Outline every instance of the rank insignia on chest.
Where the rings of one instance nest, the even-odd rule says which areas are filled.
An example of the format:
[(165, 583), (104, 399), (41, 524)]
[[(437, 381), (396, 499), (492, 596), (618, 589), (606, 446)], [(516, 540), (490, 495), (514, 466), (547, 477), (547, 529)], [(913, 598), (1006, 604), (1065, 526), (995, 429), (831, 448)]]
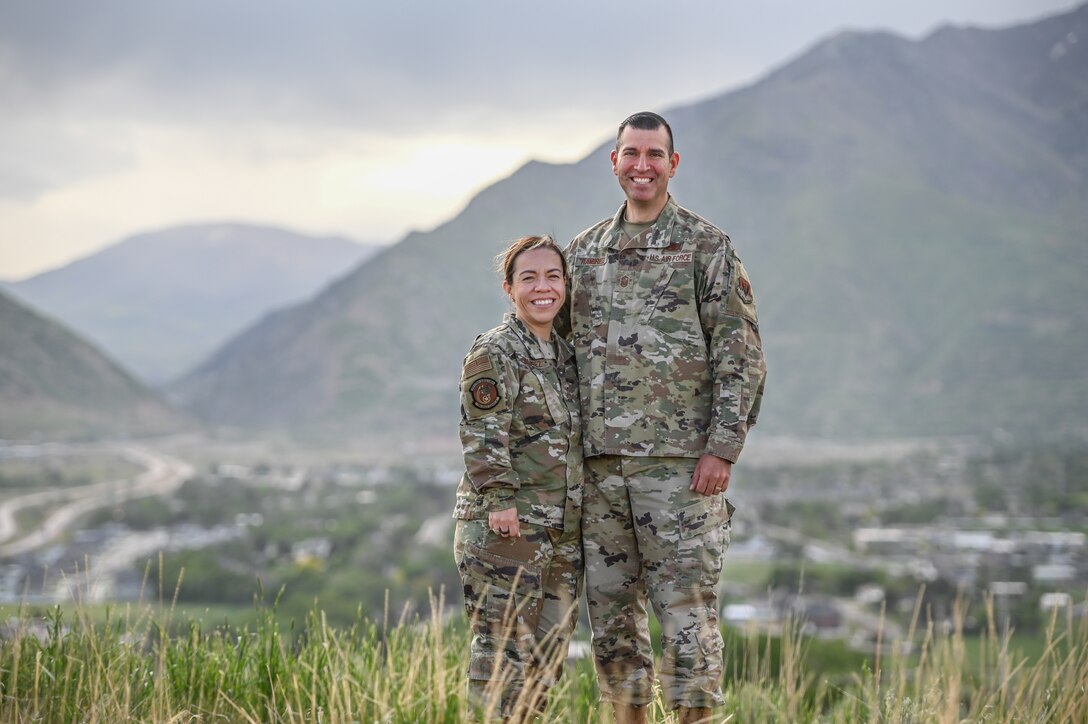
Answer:
[(476, 380), (470, 387), (470, 392), (474, 405), (479, 409), (486, 410), (495, 407), (499, 401), (499, 396), (497, 384), (495, 380), (487, 377)]
[(552, 364), (551, 360), (547, 359), (526, 359), (525, 361), (530, 368), (537, 369), (543, 369), (551, 366)]

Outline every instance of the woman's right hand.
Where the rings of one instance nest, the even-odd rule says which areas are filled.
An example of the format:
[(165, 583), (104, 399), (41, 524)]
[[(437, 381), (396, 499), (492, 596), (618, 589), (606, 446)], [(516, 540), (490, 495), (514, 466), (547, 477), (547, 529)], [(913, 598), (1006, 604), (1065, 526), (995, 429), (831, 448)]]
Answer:
[(504, 510), (489, 512), (489, 527), (501, 536), (506, 537), (520, 537), (520, 528), (516, 506)]

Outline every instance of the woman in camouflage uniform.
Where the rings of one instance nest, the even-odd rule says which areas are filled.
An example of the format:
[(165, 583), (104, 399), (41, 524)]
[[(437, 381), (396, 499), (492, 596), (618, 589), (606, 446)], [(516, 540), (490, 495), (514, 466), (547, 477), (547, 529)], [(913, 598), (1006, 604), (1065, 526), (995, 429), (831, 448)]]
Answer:
[(529, 236), (516, 241), (498, 258), (504, 289), (515, 306), (499, 326), (478, 336), (464, 363), (461, 378), (461, 434), (466, 470), (457, 490), (455, 552), (473, 635), (468, 672), (470, 701), (485, 711), (518, 721), (543, 708), (548, 689), (559, 677), (575, 622), (583, 577), (581, 534), (582, 468), (578, 390), (573, 351), (568, 342), (552, 332), (552, 321), (565, 300), (567, 268), (561, 251), (550, 237)]

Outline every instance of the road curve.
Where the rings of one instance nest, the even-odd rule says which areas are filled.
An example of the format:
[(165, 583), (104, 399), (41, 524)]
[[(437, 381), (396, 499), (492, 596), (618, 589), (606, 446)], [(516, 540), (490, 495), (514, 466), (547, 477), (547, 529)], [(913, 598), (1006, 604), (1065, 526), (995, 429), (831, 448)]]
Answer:
[(115, 451), (130, 461), (145, 467), (145, 471), (133, 478), (102, 482), (84, 486), (44, 491), (18, 496), (0, 504), (0, 541), (6, 541), (18, 533), (14, 515), (21, 509), (59, 501), (67, 501), (51, 513), (36, 530), (0, 546), (0, 560), (18, 555), (50, 543), (62, 534), (73, 521), (93, 510), (136, 498), (171, 493), (195, 472), (191, 465), (160, 452), (134, 445), (123, 445)]

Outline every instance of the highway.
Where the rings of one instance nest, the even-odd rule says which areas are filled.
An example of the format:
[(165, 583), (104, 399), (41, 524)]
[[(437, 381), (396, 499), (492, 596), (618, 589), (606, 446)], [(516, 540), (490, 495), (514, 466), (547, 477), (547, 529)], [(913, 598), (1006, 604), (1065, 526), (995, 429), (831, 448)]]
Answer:
[[(136, 498), (171, 493), (193, 474), (194, 468), (186, 462), (140, 446), (127, 444), (115, 447), (117, 454), (145, 468), (144, 472), (134, 477), (77, 487), (54, 489), (21, 495), (0, 503), (0, 561), (48, 545), (62, 535), (76, 519), (94, 510)], [(24, 532), (18, 530), (16, 515), (22, 509), (60, 503), (42, 522), (36, 530)]]

